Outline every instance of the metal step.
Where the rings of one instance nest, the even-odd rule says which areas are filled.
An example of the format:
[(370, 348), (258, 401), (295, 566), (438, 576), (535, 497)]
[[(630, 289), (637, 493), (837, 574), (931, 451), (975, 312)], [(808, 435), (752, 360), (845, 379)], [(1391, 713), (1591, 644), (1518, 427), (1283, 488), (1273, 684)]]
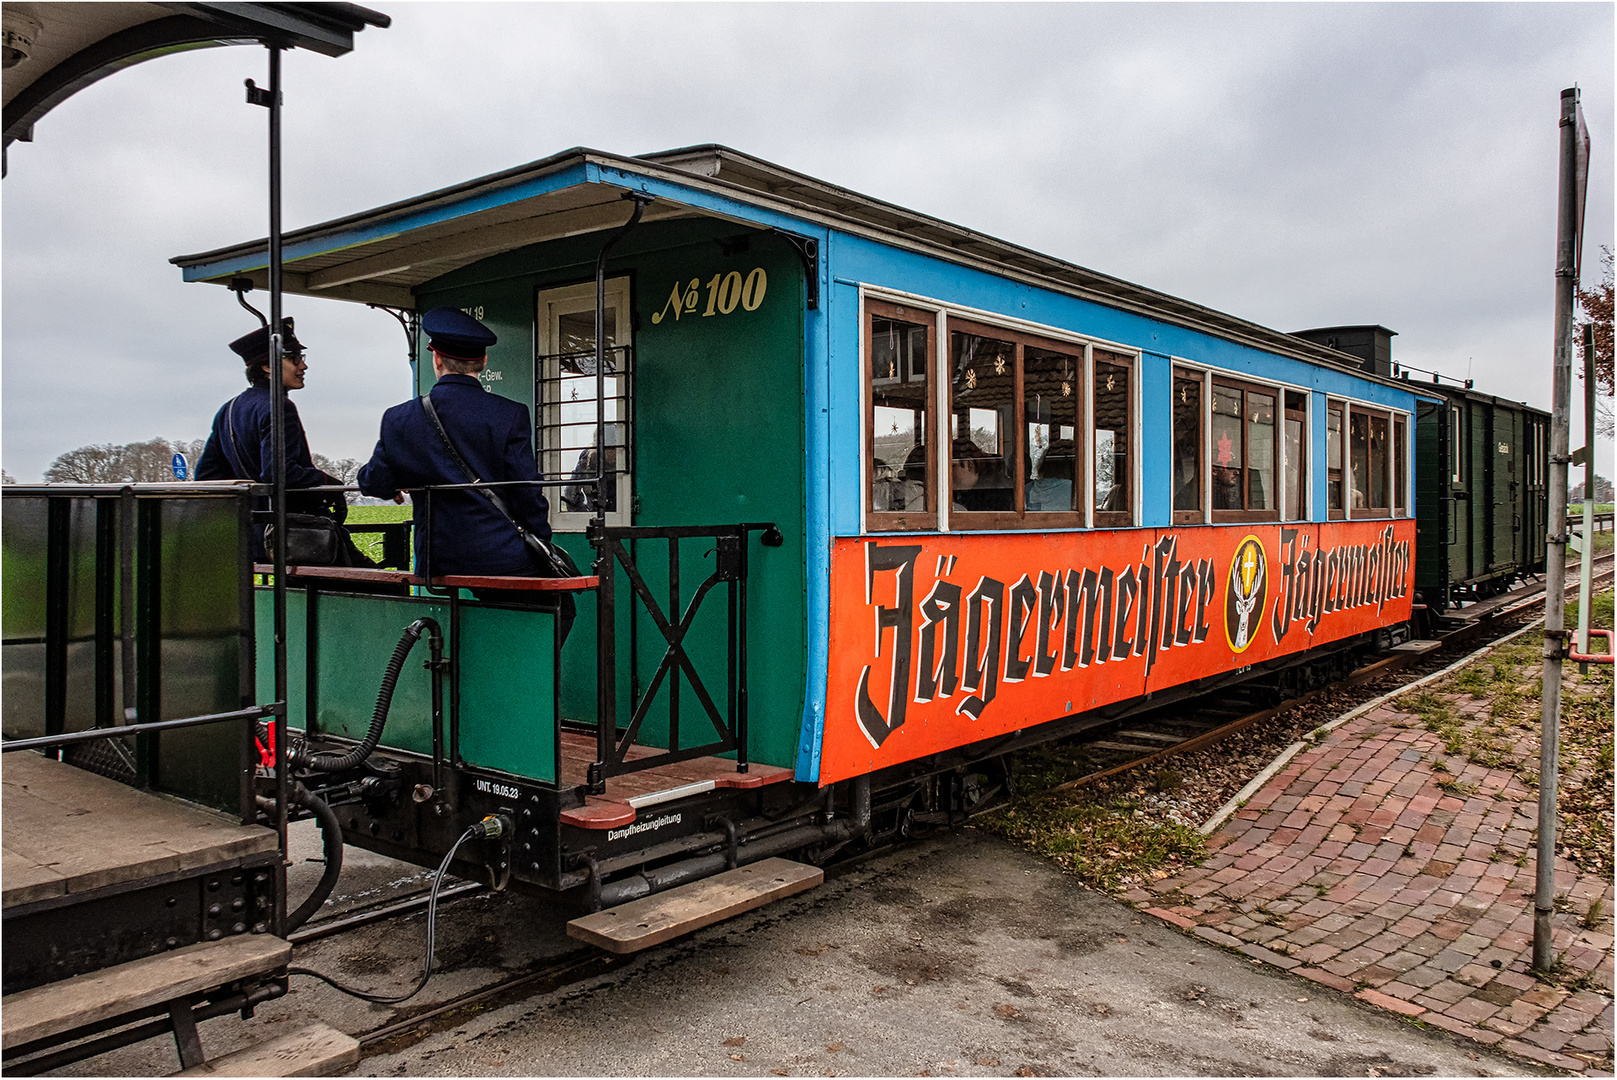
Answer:
[(567, 935), (619, 954), (637, 952), (819, 885), (824, 877), (822, 869), (782, 858), (770, 858), (568, 922)]
[(6, 1049), (55, 1036), (252, 977), (265, 975), (287, 966), (292, 948), (285, 940), (265, 934), (246, 934), (194, 945), (26, 990), (0, 998), (0, 1043)]
[(359, 1062), (359, 1041), (322, 1023), (315, 1023), (299, 1031), (264, 1041), (174, 1074), (178, 1076), (288, 1077), (338, 1076), (352, 1070)]

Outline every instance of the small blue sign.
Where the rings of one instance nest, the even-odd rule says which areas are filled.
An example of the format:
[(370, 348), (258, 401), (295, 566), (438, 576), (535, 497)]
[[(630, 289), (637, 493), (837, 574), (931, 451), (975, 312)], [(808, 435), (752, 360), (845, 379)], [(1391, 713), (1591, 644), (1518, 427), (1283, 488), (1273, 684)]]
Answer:
[(177, 480), (186, 480), (188, 475), (188, 467), (186, 458), (181, 454), (176, 453), (172, 459), (172, 471)]

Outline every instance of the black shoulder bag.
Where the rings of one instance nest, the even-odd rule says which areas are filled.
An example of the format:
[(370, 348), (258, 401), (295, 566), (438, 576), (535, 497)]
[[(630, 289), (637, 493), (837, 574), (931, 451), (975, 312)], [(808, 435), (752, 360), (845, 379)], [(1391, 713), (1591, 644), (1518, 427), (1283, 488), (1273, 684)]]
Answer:
[[(478, 486), (475, 490), (492, 504), (497, 511), (509, 521), (534, 559), (541, 576), (563, 578), (581, 576), (572, 559), (565, 550), (534, 534), (519, 522), (502, 497), (493, 489)], [(451, 457), (473, 485), (483, 484), (454, 445), (436, 412), (428, 394), (419, 398), (425, 412), (442, 440)]]
[[(286, 517), (287, 532), (286, 561), (289, 565), (327, 566), (332, 565), (350, 565), (354, 561), (348, 551), (352, 545), (335, 506), (322, 506), (319, 513), (287, 512)], [(254, 479), (243, 466), (234, 426), (234, 409), (239, 399), (239, 394), (226, 409), (228, 440), (221, 447), (237, 475), (248, 480)], [(269, 559), (274, 560), (276, 541), (274, 524), (264, 527), (264, 545)], [(347, 500), (343, 500), (342, 511), (345, 517)]]

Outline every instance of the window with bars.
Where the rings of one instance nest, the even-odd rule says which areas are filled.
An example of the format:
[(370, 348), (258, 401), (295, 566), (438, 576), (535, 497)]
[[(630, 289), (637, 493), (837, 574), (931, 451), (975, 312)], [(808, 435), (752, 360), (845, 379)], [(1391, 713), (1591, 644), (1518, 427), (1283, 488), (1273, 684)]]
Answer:
[(538, 299), (535, 374), (535, 444), (540, 474), (546, 479), (569, 481), (547, 491), (552, 529), (580, 532), (599, 510), (604, 512), (609, 525), (631, 524), (632, 478), (632, 381), (633, 351), (629, 341), (628, 279), (608, 281), (604, 326), (604, 362), (597, 373), (594, 284), (590, 283), (541, 292)]

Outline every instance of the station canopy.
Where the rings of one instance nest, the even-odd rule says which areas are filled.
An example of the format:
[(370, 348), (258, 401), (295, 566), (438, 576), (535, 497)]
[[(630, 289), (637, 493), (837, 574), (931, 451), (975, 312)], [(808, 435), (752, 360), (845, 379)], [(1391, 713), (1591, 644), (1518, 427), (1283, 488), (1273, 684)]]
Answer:
[[(623, 196), (635, 190), (656, 196), (643, 215), (643, 222), (700, 217), (732, 220), (744, 228), (778, 228), (785, 233), (819, 225), (1295, 358), (1357, 370), (1357, 359), (1325, 346), (1027, 249), (973, 230), (850, 191), (726, 147), (709, 144), (631, 157), (581, 147), (430, 193), (284, 234), (283, 281), (285, 292), (413, 309), (415, 287), (479, 260), (540, 242), (612, 230), (626, 221), (631, 211)], [(228, 285), (233, 278), (250, 278), (257, 289), (268, 283), (266, 239), (172, 259), (188, 280)]]
[(30, 2), (9, 0), (0, 9), (5, 39), (1, 47), (4, 145), (32, 141), (34, 126), (47, 112), (78, 91), (114, 73), (147, 60), (177, 52), (232, 44), (269, 44), (338, 56), (353, 50), (355, 34), (367, 26), (389, 27), (390, 17), (353, 3), (218, 3)]

